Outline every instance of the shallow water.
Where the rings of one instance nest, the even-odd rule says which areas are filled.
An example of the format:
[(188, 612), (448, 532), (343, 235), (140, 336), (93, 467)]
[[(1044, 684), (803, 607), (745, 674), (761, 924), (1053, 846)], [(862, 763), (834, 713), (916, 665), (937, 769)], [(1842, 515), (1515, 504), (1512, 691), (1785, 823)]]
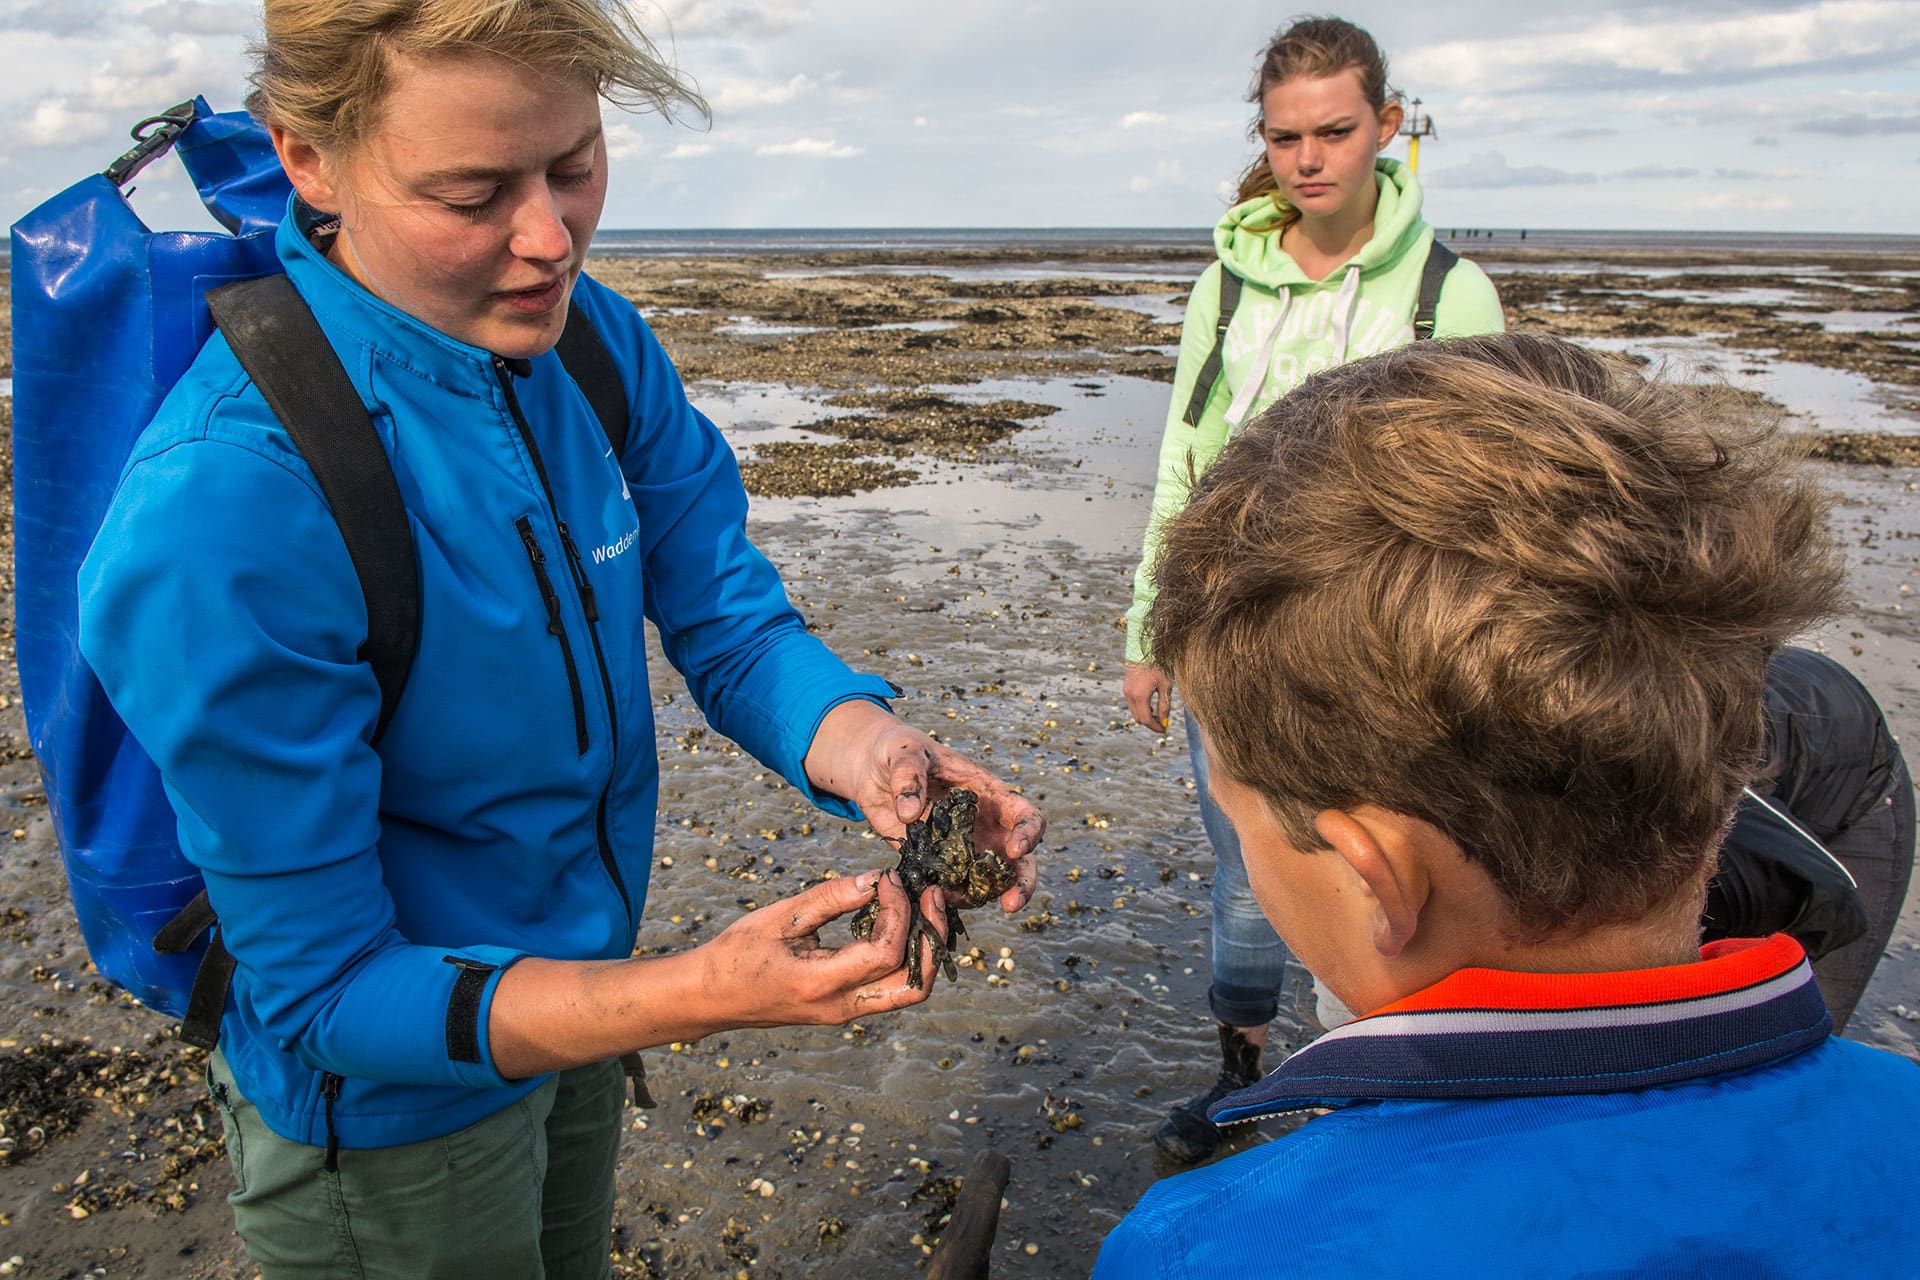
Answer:
[(1084, 299), (1089, 302), (1125, 308), (1138, 311), (1162, 323), (1179, 324), (1184, 318), (1187, 300), (1187, 294), (1140, 294)]
[(1920, 324), (1920, 317), (1910, 312), (1837, 310), (1833, 311), (1795, 311), (1783, 313), (1783, 318), (1797, 321), (1815, 323), (1830, 331), (1841, 332), (1870, 332)]
[(1706, 337), (1678, 338), (1580, 338), (1574, 341), (1593, 349), (1644, 356), (1679, 377), (1714, 380), (1763, 393), (1785, 406), (1796, 428), (1829, 432), (1879, 432), (1905, 435), (1920, 434), (1920, 413), (1893, 407), (1894, 393), (1860, 374), (1730, 350)]
[(1198, 273), (1199, 267), (1193, 264), (1167, 264), (1163, 267), (1139, 266), (1112, 267), (1085, 262), (1021, 265), (999, 264), (973, 265), (928, 262), (897, 265), (886, 264), (839, 267), (772, 270), (765, 273), (767, 279), (803, 279), (827, 276), (898, 275), (929, 275), (960, 281), (997, 282), (1025, 282), (1054, 279), (1067, 276), (1133, 281), (1190, 282)]
[[(1565, 259), (1547, 260), (1475, 260), (1491, 277), (1512, 273), (1548, 273), (1625, 272), (1647, 280), (1660, 280), (1682, 275), (1753, 277), (1757, 276), (1816, 277), (1833, 272), (1835, 268), (1826, 264), (1809, 263), (1800, 265), (1762, 261), (1754, 263), (1707, 263), (1666, 266), (1636, 265), (1625, 269), (1612, 259), (1572, 256)], [(1916, 273), (1884, 272), (1890, 278)], [(1473, 250), (1469, 248), (1464, 256), (1473, 257)]]
[(1693, 303), (1767, 307), (1774, 308), (1798, 305), (1809, 301), (1806, 293), (1787, 287), (1769, 287), (1751, 286), (1720, 291), (1693, 289), (1657, 289), (1621, 291), (1623, 296), (1653, 298)]
[[(1007, 541), (1067, 542), (1087, 553), (1135, 555), (1143, 532), (1168, 392), (1164, 384), (1133, 378), (994, 379), (956, 386), (930, 385), (923, 389), (967, 404), (1014, 398), (1058, 406), (1060, 411), (1019, 432), (999, 459), (962, 464), (922, 457), (910, 459), (921, 481), (901, 488), (876, 490), (841, 500), (853, 511), (889, 516), (902, 536), (934, 546), (962, 544), (986, 529), (1000, 530)], [(806, 395), (757, 384), (706, 408), (741, 453), (764, 441), (821, 439), (799, 428), (803, 422), (846, 411), (827, 408)], [(816, 510), (820, 500), (804, 498), (755, 498), (754, 509), (764, 519), (779, 519)]]

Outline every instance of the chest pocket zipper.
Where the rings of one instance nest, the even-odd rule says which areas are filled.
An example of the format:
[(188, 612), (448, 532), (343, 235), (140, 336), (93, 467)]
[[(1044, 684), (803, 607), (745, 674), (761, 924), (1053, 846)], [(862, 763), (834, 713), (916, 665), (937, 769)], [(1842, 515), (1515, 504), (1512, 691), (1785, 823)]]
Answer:
[(527, 553), (541, 597), (547, 612), (549, 633), (555, 636), (559, 644), (571, 697), (578, 753), (584, 756), (589, 749), (589, 741), (584, 694), (577, 665), (562, 621), (560, 599), (548, 573), (545, 554), (538, 542), (529, 519), (521, 516), (515, 524)]

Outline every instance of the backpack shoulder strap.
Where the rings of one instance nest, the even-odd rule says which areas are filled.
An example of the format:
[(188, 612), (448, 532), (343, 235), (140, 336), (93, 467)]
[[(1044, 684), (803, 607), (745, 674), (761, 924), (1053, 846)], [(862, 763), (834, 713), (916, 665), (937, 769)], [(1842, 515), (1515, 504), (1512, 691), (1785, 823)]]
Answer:
[(408, 678), (417, 647), (420, 627), (419, 578), (412, 535), (391, 463), (358, 394), (313, 315), (285, 275), (277, 274), (223, 286), (207, 294), (209, 310), (240, 362), (308, 462), (341, 530), (365, 597), (369, 633), (358, 654), (374, 669), (383, 702), (372, 740), (377, 743), (386, 730)]
[(1182, 421), (1189, 426), (1196, 426), (1214, 387), (1222, 374), (1225, 337), (1241, 296), (1243, 279), (1221, 263), (1219, 310), (1213, 346), (1197, 377)]
[(1416, 340), (1433, 339), (1437, 320), (1437, 307), (1441, 289), (1446, 276), (1459, 261), (1458, 254), (1436, 240), (1431, 243), (1421, 279), (1418, 301), (1413, 321), (1414, 336)]
[(555, 349), (566, 369), (583, 391), (598, 417), (616, 459), (624, 454), (629, 414), (628, 404), (613, 357), (595, 328), (577, 303), (570, 302), (568, 317)]

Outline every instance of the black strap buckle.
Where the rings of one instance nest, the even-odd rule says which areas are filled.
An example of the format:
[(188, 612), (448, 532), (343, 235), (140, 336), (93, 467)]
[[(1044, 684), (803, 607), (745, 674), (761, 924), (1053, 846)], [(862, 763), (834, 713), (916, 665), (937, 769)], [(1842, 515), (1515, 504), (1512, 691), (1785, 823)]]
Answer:
[(195, 103), (190, 100), (172, 107), (160, 115), (147, 117), (134, 126), (130, 132), (137, 145), (125, 152), (104, 170), (103, 175), (118, 186), (124, 186), (143, 168), (171, 148), (177, 138), (195, 119)]

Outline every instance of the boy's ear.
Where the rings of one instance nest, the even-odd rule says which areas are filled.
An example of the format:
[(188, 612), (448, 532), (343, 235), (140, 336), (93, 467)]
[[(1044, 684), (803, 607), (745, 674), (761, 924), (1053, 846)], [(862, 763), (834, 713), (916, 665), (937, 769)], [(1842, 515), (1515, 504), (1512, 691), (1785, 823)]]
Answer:
[(1380, 957), (1397, 957), (1414, 939), (1429, 892), (1429, 882), (1424, 864), (1410, 854), (1408, 843), (1400, 839), (1393, 815), (1371, 807), (1355, 811), (1328, 809), (1315, 818), (1316, 829), (1366, 888), (1372, 900), (1372, 942)]

